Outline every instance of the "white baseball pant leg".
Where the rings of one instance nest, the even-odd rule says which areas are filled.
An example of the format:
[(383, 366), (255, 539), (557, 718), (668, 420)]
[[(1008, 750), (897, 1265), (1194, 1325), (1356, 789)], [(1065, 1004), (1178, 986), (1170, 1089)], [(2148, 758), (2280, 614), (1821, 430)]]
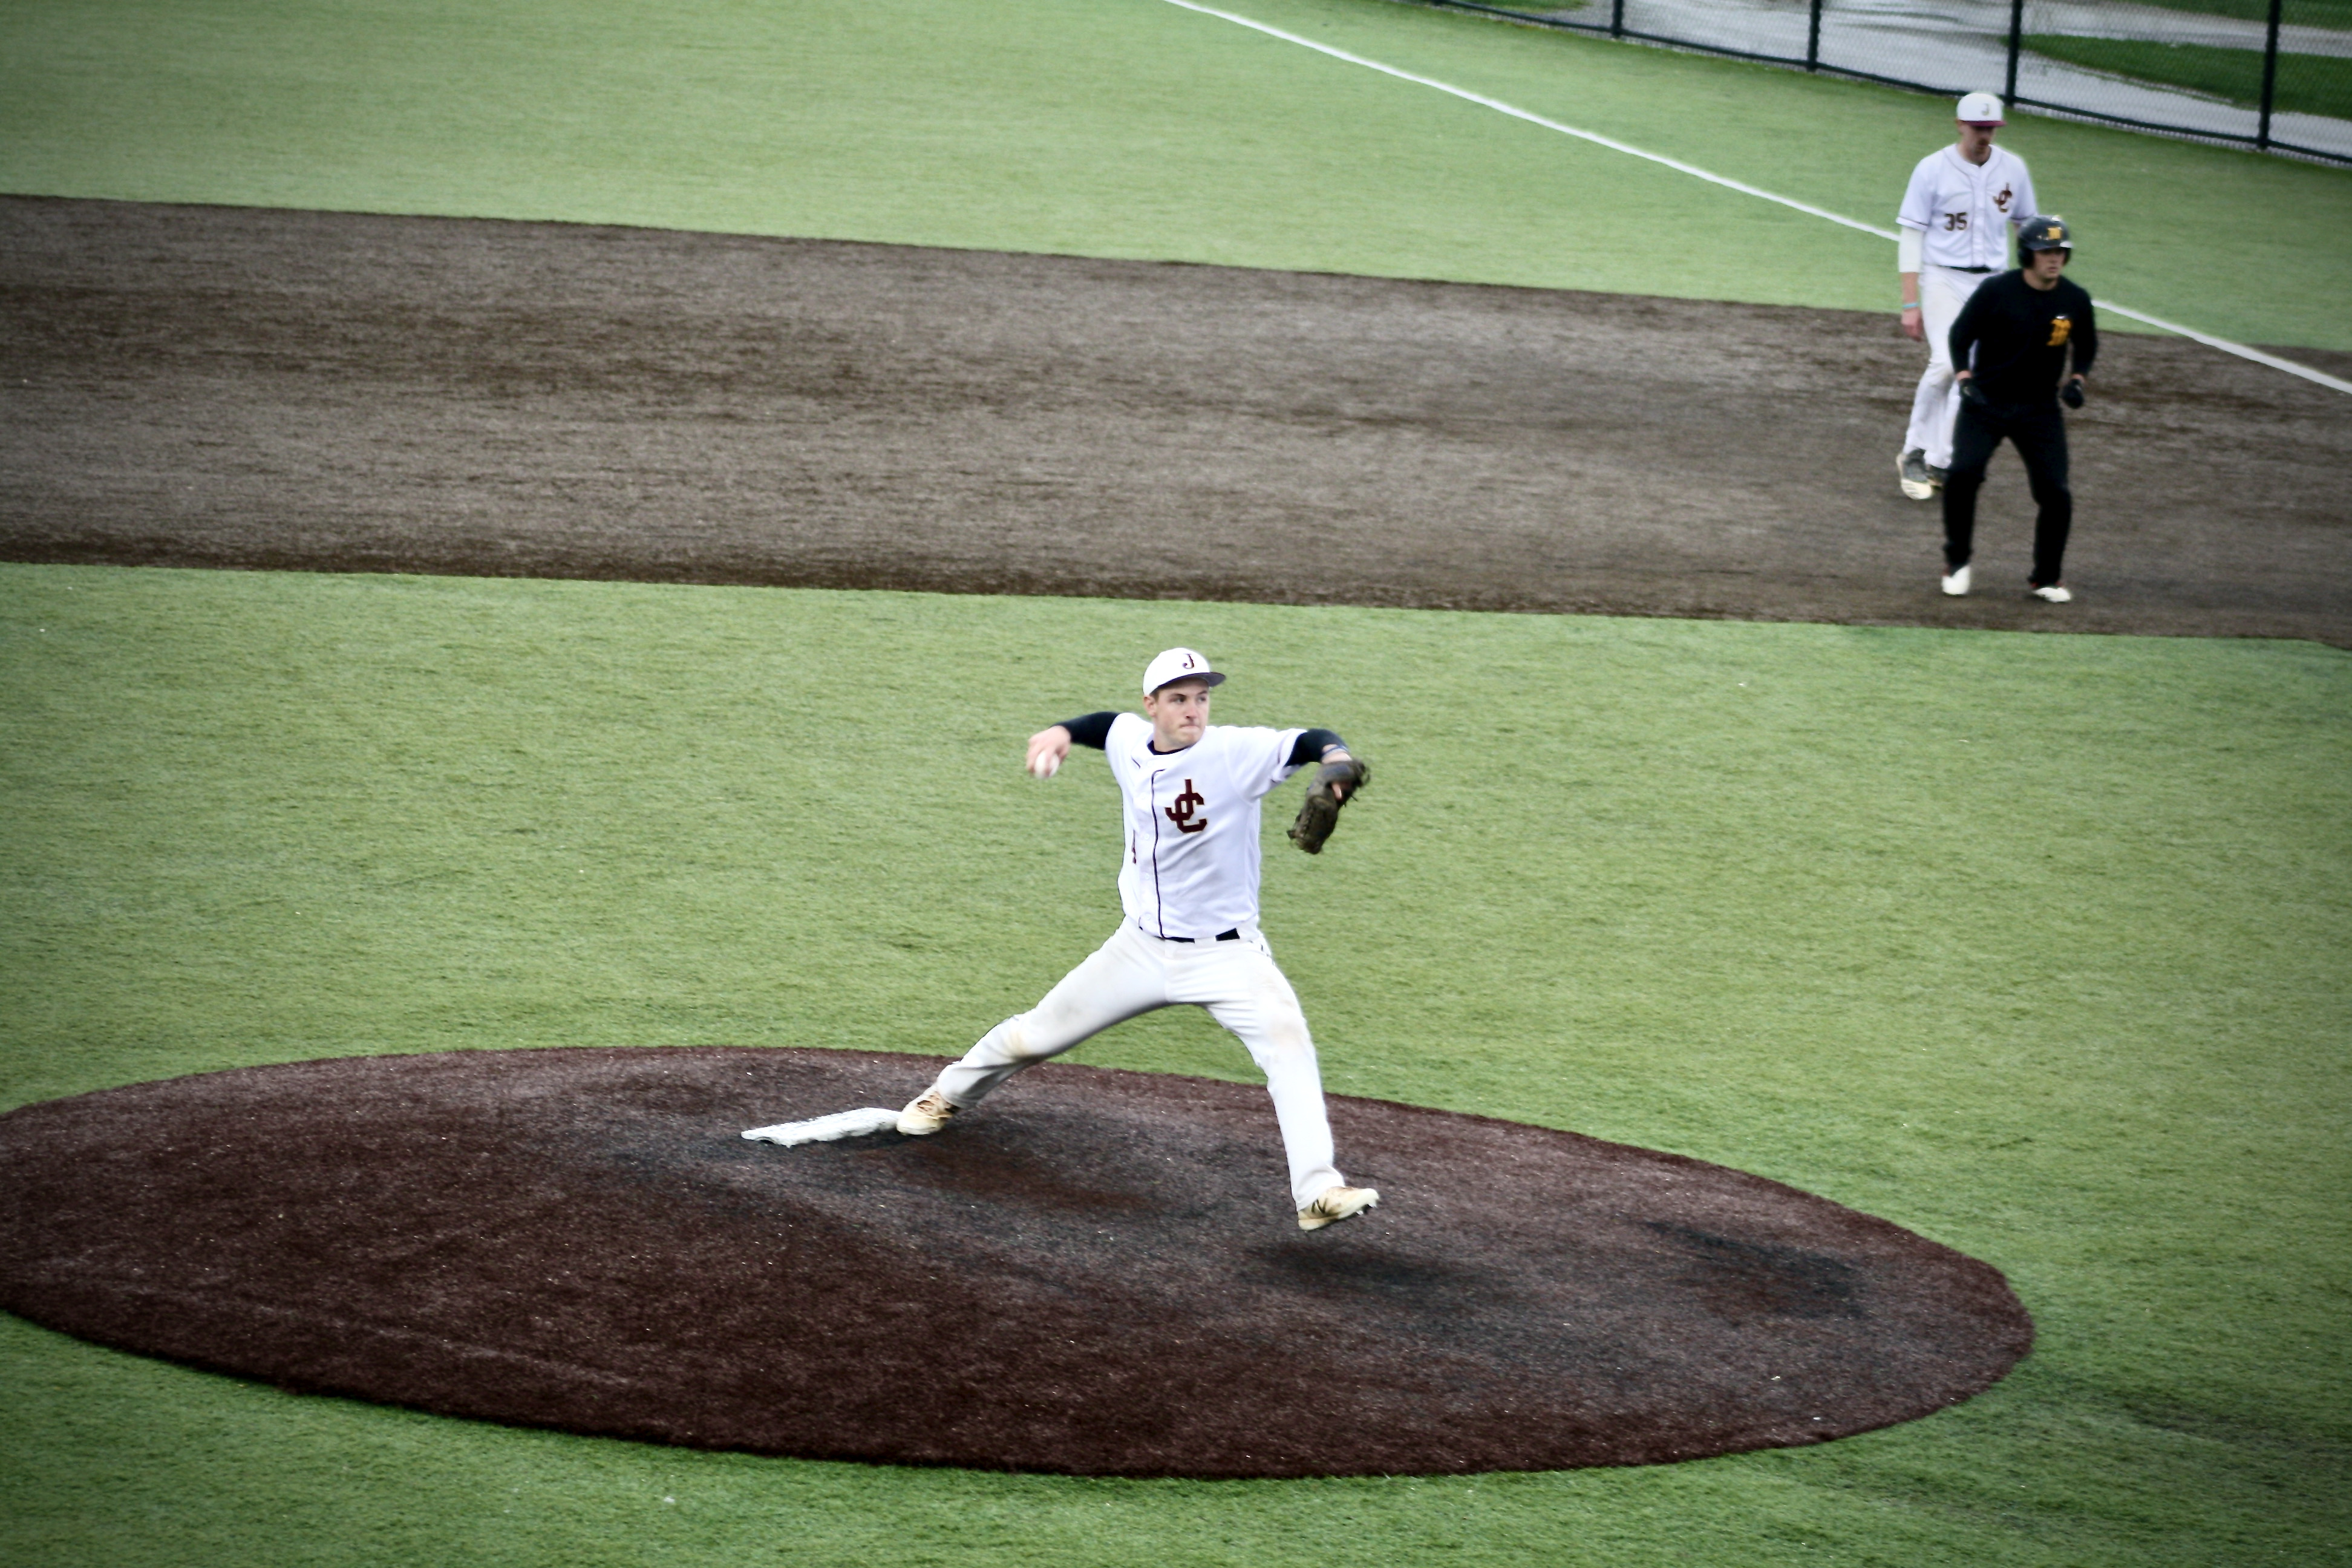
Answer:
[(1949, 353), (1949, 331), (1962, 307), (1990, 274), (1976, 274), (1929, 265), (1920, 273), (1920, 305), (1930, 360), (1917, 384), (1904, 450), (1922, 449), (1928, 467), (1944, 470), (1951, 465), (1958, 393)]
[(1265, 1077), (1286, 1150), (1295, 1206), (1303, 1208), (1344, 1180), (1338, 1171), (1315, 1049), (1300, 1005), (1262, 936), (1253, 928), (1233, 942), (1166, 942), (1129, 922), (1057, 984), (1031, 1011), (1004, 1020), (940, 1076), (934, 1087), (958, 1107), (970, 1109), (1018, 1070), (1059, 1055), (1118, 1022), (1168, 1005), (1196, 1005), (1241, 1039)]

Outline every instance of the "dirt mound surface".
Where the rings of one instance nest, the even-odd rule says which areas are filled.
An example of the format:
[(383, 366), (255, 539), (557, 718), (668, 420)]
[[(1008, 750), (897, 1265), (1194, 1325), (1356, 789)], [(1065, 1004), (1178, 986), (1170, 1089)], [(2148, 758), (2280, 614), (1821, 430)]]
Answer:
[(302, 1062), (143, 1084), (21, 1108), (0, 1120), (0, 1307), (97, 1342), (285, 1385), (503, 1422), (756, 1453), (1097, 1474), (1222, 1477), (1469, 1471), (1644, 1463), (1819, 1441), (1929, 1414), (1986, 1388), (2029, 1350), (2032, 1322), (1996, 1269), (1883, 1221), (1742, 1172), (1570, 1133), (1371, 1100), (1332, 1101), (1343, 1167), (1387, 1199), (1366, 1216), (1309, 1235), (1289, 1215), (1272, 1109), (1255, 1087), (1055, 1064), (1034, 1069), (942, 1134), (784, 1148), (744, 1142), (742, 1128), (908, 1098), (937, 1064), (893, 1054), (706, 1048), (481, 1052)]
[[(2107, 335), (2089, 408), (2068, 418), (2077, 506), (2063, 611), (2026, 597), (2032, 508), (2014, 453), (1997, 456), (1980, 508), (1975, 595), (1942, 596), (1939, 510), (1901, 498), (1895, 466), (1924, 353), (1879, 314), (1224, 268), (543, 224), (0, 198), (0, 560), (461, 574), (2320, 638), (2352, 647), (2352, 398), (2183, 340)], [(2100, 293), (2097, 257), (2075, 268)]]

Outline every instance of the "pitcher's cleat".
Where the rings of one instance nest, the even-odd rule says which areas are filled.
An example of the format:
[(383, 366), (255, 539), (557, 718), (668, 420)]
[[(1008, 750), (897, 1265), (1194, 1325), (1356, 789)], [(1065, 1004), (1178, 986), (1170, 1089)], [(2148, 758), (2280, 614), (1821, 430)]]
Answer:
[(1922, 448), (1912, 448), (1897, 458), (1898, 481), (1903, 493), (1908, 500), (1930, 500), (1936, 490)]
[(1297, 1215), (1299, 1226), (1307, 1231), (1318, 1229), (1377, 1205), (1380, 1196), (1375, 1189), (1341, 1186), (1330, 1187), (1312, 1204), (1299, 1210)]
[(1964, 564), (1941, 578), (1941, 592), (1948, 596), (1965, 596), (1970, 591), (1971, 580), (1971, 568), (1969, 564)]
[(906, 1136), (922, 1136), (938, 1132), (961, 1110), (934, 1088), (909, 1103), (899, 1114), (896, 1125), (897, 1131)]
[(2062, 584), (2053, 584), (2036, 586), (2032, 590), (2032, 596), (2043, 602), (2053, 604), (2070, 603), (2074, 595)]

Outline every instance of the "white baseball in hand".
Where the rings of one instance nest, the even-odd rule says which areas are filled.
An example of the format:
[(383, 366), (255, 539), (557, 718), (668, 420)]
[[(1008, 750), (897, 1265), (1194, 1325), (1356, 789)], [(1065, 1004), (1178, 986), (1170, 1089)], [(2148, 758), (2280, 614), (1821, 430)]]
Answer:
[(1050, 748), (1040, 751), (1032, 760), (1030, 767), (1033, 775), (1042, 780), (1051, 778), (1058, 770), (1061, 759)]

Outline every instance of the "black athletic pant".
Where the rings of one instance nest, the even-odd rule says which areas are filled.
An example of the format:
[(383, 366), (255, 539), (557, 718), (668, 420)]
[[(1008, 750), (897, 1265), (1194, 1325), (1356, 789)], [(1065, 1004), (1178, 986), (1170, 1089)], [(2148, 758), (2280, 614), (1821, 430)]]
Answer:
[(2072, 498), (2068, 484), (2068, 454), (2063, 417), (2054, 399), (2019, 405), (1982, 407), (1963, 398), (1956, 423), (1954, 455), (1942, 491), (1947, 571), (1954, 571), (1971, 560), (1977, 496), (1991, 456), (2004, 437), (2013, 443), (2027, 469), (2032, 494), (2038, 506), (2031, 584), (2037, 587), (2060, 583), (2063, 555), (2071, 527)]

